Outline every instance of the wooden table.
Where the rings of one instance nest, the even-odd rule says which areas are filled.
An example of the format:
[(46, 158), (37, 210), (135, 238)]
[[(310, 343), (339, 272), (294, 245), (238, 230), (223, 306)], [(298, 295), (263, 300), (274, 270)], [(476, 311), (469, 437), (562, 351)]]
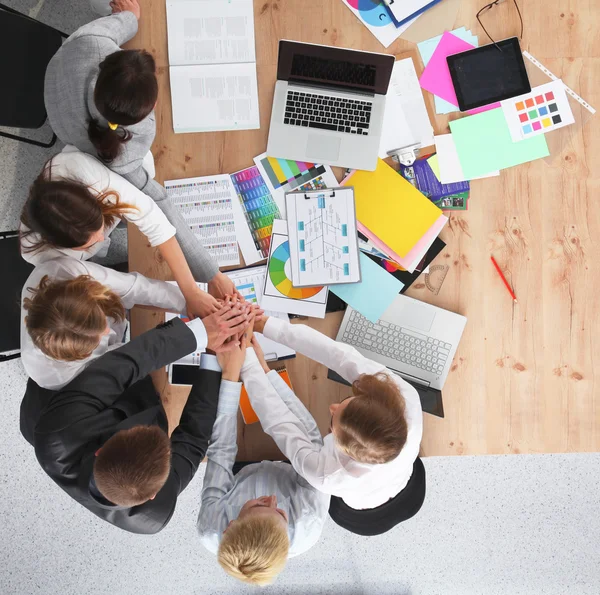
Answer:
[[(597, 257), (600, 233), (599, 196), (600, 115), (576, 135), (574, 143), (551, 168), (542, 160), (503, 171), (500, 177), (473, 182), (468, 212), (453, 213), (441, 236), (448, 245), (435, 262), (451, 267), (438, 296), (432, 295), (420, 278), (408, 291), (408, 295), (466, 315), (468, 323), (443, 392), (446, 418), (425, 417), (422, 455), (442, 455), (598, 451), (600, 447), (600, 357), (600, 269)], [(278, 39), (283, 38), (377, 51), (385, 50), (339, 0), (255, 0), (255, 25), (261, 120), (260, 131), (174, 135), (172, 128), (164, 0), (143, 3), (139, 34), (128, 46), (146, 48), (156, 57), (160, 90), (156, 111), (157, 135), (153, 148), (158, 181), (236, 171), (252, 164), (252, 157), (265, 151), (276, 69)], [(526, 28), (522, 45), (596, 107), (600, 107), (600, 42), (595, 34), (600, 24), (600, 14), (591, 3), (564, 4), (556, 0), (529, 0), (520, 4)], [(288, 366), (296, 392), (314, 415), (323, 433), (329, 426), (328, 404), (350, 394), (347, 388), (326, 379), (326, 369), (299, 355)], [(151, 277), (171, 279), (168, 269), (135, 228), (130, 230), (130, 267)], [(274, 446), (258, 425), (239, 425), (239, 460), (254, 460), (273, 455)], [(164, 370), (154, 374), (172, 423), (176, 423), (189, 391), (168, 386)], [(510, 2), (494, 7), (491, 28), (498, 39), (519, 33), (514, 7)], [(468, 26), (485, 44), (485, 36), (474, 16), (485, 1), (464, 0), (454, 26)], [(489, 262), (492, 252), (506, 270), (520, 302), (514, 305)], [(162, 314), (136, 310), (133, 315), (134, 336), (162, 321)], [(330, 313), (324, 321), (311, 319), (309, 325), (334, 337), (342, 316)], [(387, 51), (396, 55), (415, 50), (414, 44), (399, 39)], [(447, 132), (446, 116), (433, 116), (436, 133)], [(433, 97), (425, 93), (429, 108), (433, 110)]]

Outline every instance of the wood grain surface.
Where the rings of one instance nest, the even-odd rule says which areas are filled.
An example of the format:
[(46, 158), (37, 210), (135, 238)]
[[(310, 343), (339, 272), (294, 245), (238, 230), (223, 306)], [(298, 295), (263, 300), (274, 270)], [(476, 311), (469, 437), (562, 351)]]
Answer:
[[(453, 215), (441, 235), (447, 246), (434, 263), (450, 267), (438, 296), (429, 291), (420, 277), (407, 295), (464, 314), (469, 320), (444, 390), (445, 419), (425, 415), (422, 455), (444, 455), (596, 451), (600, 449), (600, 349), (600, 268), (598, 261), (600, 218), (597, 202), (600, 198), (600, 115), (575, 130), (571, 141), (562, 153), (555, 152), (551, 163), (541, 160), (501, 172), (501, 177), (473, 181), (468, 211)], [(418, 72), (423, 68), (414, 44), (400, 39), (386, 50), (339, 0), (254, 0), (261, 129), (254, 131), (174, 135), (171, 116), (165, 0), (147, 0), (142, 3), (140, 31), (128, 47), (146, 48), (156, 57), (160, 90), (156, 111), (157, 135), (153, 148), (158, 181), (233, 172), (253, 164), (252, 158), (265, 151), (275, 78), (278, 40), (283, 38), (398, 54), (412, 52)], [(552, 0), (530, 0), (520, 2), (524, 23), (522, 46), (594, 106), (600, 109), (600, 37), (596, 34), (600, 21), (597, 2), (590, 0), (569, 3)], [(300, 355), (287, 365), (295, 390), (316, 418), (322, 433), (329, 431), (328, 405), (348, 395), (348, 389), (326, 379), (326, 369)], [(130, 268), (152, 277), (171, 279), (170, 271), (135, 228), (130, 228)], [(244, 426), (240, 416), (238, 460), (276, 458), (279, 451), (258, 425)], [(483, 24), (496, 39), (519, 34), (519, 23), (513, 3), (507, 2), (493, 8)], [(154, 374), (172, 425), (176, 424), (189, 391), (169, 386), (163, 370)], [(463, 0), (452, 28), (465, 25), (487, 43), (474, 15), (486, 1)], [(134, 336), (162, 321), (163, 314), (135, 309), (131, 318)], [(331, 314), (323, 321), (310, 319), (310, 325), (334, 337), (341, 320), (340, 314)], [(519, 299), (514, 305), (489, 260), (493, 252)], [(434, 116), (433, 97), (425, 93), (436, 133), (448, 132), (448, 116)]]

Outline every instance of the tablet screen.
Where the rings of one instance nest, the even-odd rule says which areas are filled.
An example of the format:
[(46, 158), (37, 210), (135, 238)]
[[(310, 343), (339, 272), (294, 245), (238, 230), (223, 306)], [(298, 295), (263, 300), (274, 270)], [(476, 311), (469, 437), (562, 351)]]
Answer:
[(462, 112), (530, 92), (531, 89), (518, 40), (519, 39), (515, 37), (497, 42), (499, 48), (492, 44), (446, 57), (457, 97), (459, 107)]

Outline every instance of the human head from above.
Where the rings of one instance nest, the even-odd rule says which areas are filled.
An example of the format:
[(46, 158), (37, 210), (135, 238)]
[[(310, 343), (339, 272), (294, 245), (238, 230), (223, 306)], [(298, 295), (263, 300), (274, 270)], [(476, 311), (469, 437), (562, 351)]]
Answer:
[[(127, 213), (137, 210), (131, 205), (121, 202), (117, 193), (111, 189), (100, 193), (76, 180), (52, 179), (51, 174), (52, 164), (51, 160), (44, 168), (32, 185), (21, 215), (21, 222), (30, 230), (23, 233), (26, 244), (25, 251), (32, 252), (46, 247), (88, 250), (105, 239), (105, 228), (113, 225), (116, 220), (124, 217)], [(32, 238), (33, 234), (37, 235), (36, 240)]]
[(129, 141), (132, 135), (125, 127), (139, 123), (151, 113), (157, 103), (158, 87), (154, 57), (145, 50), (122, 50), (109, 55), (99, 64), (99, 72), (94, 91), (94, 103), (98, 111), (108, 122), (108, 126), (91, 118), (88, 127), (88, 135), (100, 158), (106, 162), (111, 162), (119, 155), (122, 143)]
[(373, 375), (362, 374), (352, 385), (353, 396), (348, 397), (340, 403), (330, 405), (331, 421), (330, 427), (339, 448), (354, 460), (364, 463), (377, 464), (387, 463), (397, 457), (406, 443), (408, 430), (405, 414), (405, 403), (397, 385), (390, 376), (384, 373)]
[(112, 504), (129, 507), (137, 506), (154, 499), (166, 482), (171, 469), (171, 443), (167, 433), (157, 426), (137, 426), (119, 431), (109, 438), (96, 453), (93, 470), (93, 475), (96, 486), (102, 495)]
[(121, 322), (125, 317), (125, 309), (118, 295), (105, 286), (88, 276), (83, 275), (67, 280), (52, 280), (46, 275), (41, 280), (37, 288), (28, 288), (32, 295), (24, 299), (23, 306), (26, 311), (25, 326), (35, 346), (52, 359), (63, 361), (79, 361), (88, 358), (98, 346), (103, 335), (110, 333), (107, 317)]
[(274, 494), (247, 501), (241, 509), (237, 519), (230, 522), (221, 539), (218, 552), (218, 561), (222, 568), (231, 576), (247, 583), (263, 586), (272, 583), (285, 566), (289, 551), (288, 518), (285, 511), (277, 507), (277, 499)]

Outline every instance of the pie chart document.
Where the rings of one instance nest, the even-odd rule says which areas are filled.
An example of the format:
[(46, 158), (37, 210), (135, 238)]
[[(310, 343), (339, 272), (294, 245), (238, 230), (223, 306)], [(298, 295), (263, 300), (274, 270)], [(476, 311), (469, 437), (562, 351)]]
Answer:
[(274, 220), (267, 269), (262, 298), (259, 303), (263, 309), (297, 315), (324, 318), (327, 300), (328, 288), (323, 286), (307, 287), (296, 287), (292, 284), (291, 275), (290, 247), (286, 222), (281, 220)]

